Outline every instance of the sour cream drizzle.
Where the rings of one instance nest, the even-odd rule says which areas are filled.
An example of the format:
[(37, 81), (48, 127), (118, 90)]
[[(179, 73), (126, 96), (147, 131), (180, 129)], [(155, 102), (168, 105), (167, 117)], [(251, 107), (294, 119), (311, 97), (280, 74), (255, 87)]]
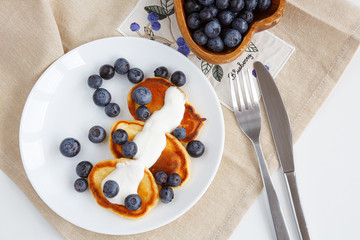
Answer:
[(123, 204), (126, 197), (130, 194), (137, 194), (138, 187), (144, 175), (144, 169), (149, 168), (157, 161), (166, 145), (166, 137), (165, 133), (173, 131), (182, 121), (185, 110), (185, 95), (176, 87), (173, 86), (168, 88), (165, 94), (164, 103), (163, 107), (159, 110), (153, 113), (147, 121), (146, 121), (142, 131), (137, 134), (133, 140), (137, 145), (138, 151), (133, 160), (125, 163), (118, 163), (115, 170), (102, 180), (102, 189), (106, 181), (111, 180), (115, 181), (118, 183), (120, 191), (115, 197), (107, 199), (112, 203), (117, 204)]

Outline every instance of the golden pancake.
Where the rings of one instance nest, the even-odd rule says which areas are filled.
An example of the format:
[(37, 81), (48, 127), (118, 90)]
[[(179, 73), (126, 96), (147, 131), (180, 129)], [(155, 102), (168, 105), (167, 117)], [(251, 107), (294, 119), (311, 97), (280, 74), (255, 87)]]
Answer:
[[(166, 146), (162, 152), (160, 156), (154, 165), (149, 169), (153, 175), (160, 171), (164, 171), (166, 174), (177, 173), (180, 175), (182, 181), (180, 186), (187, 182), (190, 177), (190, 157), (184, 147), (173, 135), (166, 133)], [(144, 127), (144, 122), (135, 120), (131, 121), (120, 120), (114, 123), (111, 128), (110, 136), (118, 129), (122, 129), (126, 131), (128, 135), (128, 140), (131, 142), (138, 132), (142, 131), (143, 125)], [(109, 137), (109, 146), (111, 151), (115, 158), (119, 158), (123, 157), (121, 149), (122, 145), (115, 144), (112, 140), (112, 137)]]
[[(160, 110), (164, 104), (164, 98), (166, 90), (171, 86), (176, 86), (164, 78), (155, 77), (153, 78), (148, 78), (141, 82), (135, 85), (129, 92), (127, 99), (128, 103), (128, 107), (131, 114), (136, 120), (140, 120), (136, 115), (136, 110), (140, 105), (136, 104), (132, 98), (132, 93), (136, 87), (146, 87), (151, 91), (152, 95), (152, 99), (150, 103), (145, 106), (149, 108), (151, 114), (155, 111)], [(180, 142), (188, 142), (195, 139), (198, 135), (206, 119), (201, 117), (197, 112), (196, 114), (195, 108), (187, 102), (185, 104), (185, 111), (184, 116), (180, 125), (186, 129), (186, 137)], [(179, 88), (185, 95), (187, 95)]]
[(94, 197), (99, 205), (105, 208), (110, 209), (114, 212), (124, 217), (136, 219), (145, 216), (156, 204), (158, 200), (159, 196), (159, 192), (158, 187), (153, 176), (149, 170), (145, 169), (143, 178), (138, 187), (137, 194), (141, 197), (142, 201), (142, 205), (140, 209), (135, 211), (128, 210), (125, 205), (115, 204), (109, 202), (102, 192), (101, 184), (104, 178), (109, 174), (116, 168), (116, 164), (120, 162), (129, 161), (130, 159), (121, 158), (123, 159), (118, 159), (102, 161), (96, 164), (92, 169), (88, 177), (89, 187)]

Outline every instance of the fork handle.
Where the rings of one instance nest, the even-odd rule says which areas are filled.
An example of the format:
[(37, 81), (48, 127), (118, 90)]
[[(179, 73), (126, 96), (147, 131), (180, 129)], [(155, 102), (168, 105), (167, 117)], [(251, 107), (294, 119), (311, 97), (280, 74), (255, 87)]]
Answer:
[(259, 163), (260, 170), (263, 182), (267, 195), (274, 226), (276, 236), (278, 240), (290, 240), (290, 238), (286, 225), (283, 215), (281, 210), (279, 201), (273, 185), (270, 176), (263, 154), (261, 147), (258, 141), (253, 143), (256, 152)]

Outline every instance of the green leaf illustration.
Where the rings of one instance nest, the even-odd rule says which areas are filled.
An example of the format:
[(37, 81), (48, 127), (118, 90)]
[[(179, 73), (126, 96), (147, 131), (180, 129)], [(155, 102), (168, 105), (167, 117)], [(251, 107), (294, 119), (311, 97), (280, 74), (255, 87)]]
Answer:
[(143, 8), (149, 13), (154, 12), (159, 16), (159, 20), (165, 19), (168, 15), (168, 11), (163, 7), (155, 5), (151, 5), (153, 6), (147, 6)]
[(172, 0), (160, 0), (161, 6), (161, 8), (162, 6), (165, 10), (166, 8), (167, 16), (173, 15), (171, 14), (174, 14), (174, 1)]
[(251, 41), (248, 47), (245, 51), (246, 52), (258, 52), (259, 51), (255, 44), (252, 42)]
[(215, 79), (219, 82), (221, 82), (224, 73), (222, 67), (219, 65), (215, 65), (212, 69), (212, 74)]
[(202, 60), (201, 63), (201, 69), (205, 76), (206, 75), (209, 73), (213, 66), (214, 65)]

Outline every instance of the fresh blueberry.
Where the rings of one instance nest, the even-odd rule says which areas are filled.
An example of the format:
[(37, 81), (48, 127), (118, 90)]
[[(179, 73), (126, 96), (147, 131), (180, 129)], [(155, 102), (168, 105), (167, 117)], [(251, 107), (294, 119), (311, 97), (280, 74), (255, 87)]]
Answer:
[(155, 175), (155, 180), (157, 184), (162, 185), (166, 183), (167, 181), (167, 174), (165, 172), (161, 171), (159, 173), (158, 171)]
[(190, 156), (197, 158), (198, 157), (202, 156), (205, 150), (205, 146), (204, 145), (201, 141), (197, 140), (194, 140), (189, 142), (186, 148)]
[(181, 183), (181, 179), (180, 175), (176, 173), (173, 173), (169, 175), (167, 179), (167, 181), (168, 185), (172, 187), (176, 187), (180, 185)]
[(220, 22), (223, 26), (227, 26), (230, 25), (234, 18), (234, 14), (229, 10), (225, 10), (221, 12), (220, 11), (218, 18)]
[(88, 161), (83, 161), (79, 163), (78, 164), (76, 167), (76, 172), (79, 177), (83, 178), (87, 178), (90, 172), (93, 167), (93, 165)]
[(109, 180), (105, 182), (103, 188), (103, 194), (108, 198), (112, 198), (116, 196), (119, 192), (119, 186), (117, 182), (112, 180)]
[(73, 157), (77, 155), (80, 151), (81, 147), (79, 141), (73, 138), (66, 138), (61, 142), (60, 147), (60, 151), (62, 154), (63, 155), (67, 157)]
[(214, 5), (209, 6), (208, 8), (212, 14), (212, 16), (214, 19), (217, 15), (219, 11), (217, 7)]
[(224, 43), (220, 36), (218, 36), (214, 38), (210, 38), (208, 41), (206, 46), (208, 47), (210, 51), (215, 52), (221, 52), (223, 51), (225, 46), (224, 47)]
[(106, 136), (106, 132), (105, 129), (100, 126), (93, 126), (89, 131), (88, 136), (88, 138), (91, 142), (95, 143), (99, 143), (105, 140)]
[(141, 208), (142, 204), (142, 200), (140, 196), (136, 194), (129, 194), (125, 199), (125, 205), (128, 210), (135, 211)]
[(259, 0), (245, 0), (245, 9), (247, 10), (251, 10), (251, 11), (255, 9), (257, 7), (258, 1)]
[(228, 29), (225, 34), (224, 41), (225, 45), (229, 47), (235, 47), (239, 45), (242, 39), (240, 32), (234, 29)]
[(137, 146), (135, 142), (131, 141), (128, 141), (124, 143), (122, 147), (122, 152), (124, 156), (124, 157), (128, 158), (132, 158), (136, 155), (138, 148), (137, 150)]
[(183, 86), (186, 82), (186, 78), (185, 74), (181, 71), (175, 71), (171, 76), (171, 82), (175, 85), (179, 87)]
[(206, 35), (210, 38), (214, 38), (218, 36), (220, 34), (221, 30), (221, 26), (218, 20), (213, 20), (209, 22), (205, 25), (205, 27), (204, 31)]
[(168, 203), (172, 201), (174, 197), (174, 193), (172, 188), (169, 186), (163, 186), (160, 191), (159, 194), (159, 195), (161, 202), (166, 203)]
[(127, 76), (129, 81), (135, 84), (141, 82), (144, 78), (144, 74), (142, 70), (138, 68), (131, 68), (128, 73)]
[(94, 74), (94, 75), (89, 76), (88, 81), (88, 86), (95, 89), (99, 88), (102, 84), (103, 80), (99, 75)]
[(257, 10), (258, 9), (261, 11), (263, 11), (269, 8), (271, 4), (271, 0), (258, 0)]
[(151, 92), (148, 88), (144, 87), (137, 87), (132, 93), (132, 98), (135, 102), (136, 103), (140, 105), (145, 105), (151, 102), (152, 98), (152, 96)]
[(239, 12), (244, 8), (245, 4), (244, 0), (231, 0), (230, 3), (230, 9), (233, 13), (237, 13)]
[(194, 12), (198, 12), (200, 11), (202, 7), (200, 3), (196, 0), (187, 0), (186, 2), (185, 0), (184, 6), (185, 12), (188, 14), (190, 14)]
[(103, 107), (109, 104), (111, 100), (111, 95), (106, 89), (102, 88), (97, 88), (99, 89), (96, 89), (93, 95), (93, 100), (96, 105), (99, 106)]
[(137, 115), (138, 119), (143, 120), (145, 120), (149, 118), (150, 116), (150, 111), (146, 106), (142, 105), (140, 106), (136, 109), (136, 117)]
[(238, 18), (239, 17), (243, 19), (249, 24), (253, 21), (254, 17), (254, 16), (253, 12), (248, 10), (245, 10), (241, 12), (238, 14)]
[(188, 16), (187, 21), (187, 25), (190, 29), (194, 30), (199, 28), (200, 27), (202, 22), (201, 23), (200, 14), (198, 13), (192, 13)]
[(154, 76), (156, 77), (160, 77), (166, 79), (168, 78), (169, 73), (167, 68), (163, 66), (159, 66), (161, 67), (156, 68), (154, 72)]
[(209, 6), (214, 3), (214, 0), (198, 0), (198, 2), (204, 6)]
[(151, 26), (152, 30), (157, 31), (161, 29), (161, 25), (160, 22), (156, 21), (157, 22), (151, 22)]
[(99, 75), (104, 79), (106, 80), (110, 79), (114, 76), (115, 72), (115, 69), (113, 68), (114, 67), (108, 64), (104, 64), (106, 65), (101, 66), (99, 71)]
[(245, 33), (248, 29), (248, 23), (242, 18), (235, 18), (232, 23), (231, 25), (233, 29), (234, 29), (240, 32), (241, 34)]
[(114, 64), (114, 68), (116, 72), (120, 74), (124, 74), (128, 73), (129, 69), (130, 69), (130, 65), (128, 61), (127, 60), (123, 58), (120, 58), (116, 60)]
[(206, 7), (202, 9), (199, 14), (200, 18), (203, 21), (201, 22), (206, 22), (210, 21), (213, 17), (211, 10), (208, 8)]
[(223, 10), (228, 8), (230, 3), (230, 0), (216, 0), (215, 3), (215, 4), (219, 10)]
[(120, 108), (118, 104), (116, 103), (109, 103), (109, 104), (105, 106), (105, 111), (106, 115), (110, 117), (114, 117), (118, 116), (120, 112)]
[(208, 36), (201, 30), (196, 30), (193, 34), (193, 39), (197, 44), (201, 46), (206, 44), (208, 40)]
[(84, 178), (80, 178), (76, 179), (74, 183), (74, 187), (77, 192), (84, 192), (88, 187), (88, 183), (86, 179)]
[(126, 142), (128, 141), (128, 135), (126, 131), (122, 129), (117, 129), (112, 135), (112, 140), (115, 144), (122, 145)]
[(173, 130), (173, 135), (179, 140), (183, 140), (186, 136), (186, 129), (183, 127), (177, 127), (177, 128)]

